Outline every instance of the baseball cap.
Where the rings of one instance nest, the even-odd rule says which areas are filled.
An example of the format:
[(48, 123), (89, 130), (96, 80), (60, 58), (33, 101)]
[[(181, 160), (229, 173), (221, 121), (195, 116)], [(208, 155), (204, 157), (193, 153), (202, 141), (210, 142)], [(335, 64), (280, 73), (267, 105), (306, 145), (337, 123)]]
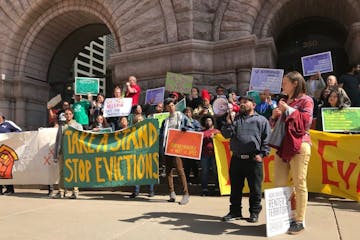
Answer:
[(168, 95), (171, 96), (177, 96), (175, 97), (179, 98), (179, 94), (176, 92), (172, 92)]
[(241, 101), (242, 99), (247, 100), (252, 102), (256, 102), (255, 101), (252, 97), (245, 95), (244, 96), (240, 96), (238, 100)]

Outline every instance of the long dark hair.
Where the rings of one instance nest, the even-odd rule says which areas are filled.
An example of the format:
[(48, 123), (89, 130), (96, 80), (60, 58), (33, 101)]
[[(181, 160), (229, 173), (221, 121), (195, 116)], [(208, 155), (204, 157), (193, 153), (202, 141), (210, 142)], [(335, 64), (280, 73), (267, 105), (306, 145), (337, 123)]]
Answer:
[(328, 99), (329, 101), (330, 96), (332, 93), (336, 93), (338, 99), (337, 102), (336, 107), (339, 109), (344, 109), (342, 108), (346, 107), (345, 101), (345, 97), (344, 96), (341, 92), (340, 90), (339, 92), (339, 88), (330, 88), (330, 92), (326, 99), (324, 106), (325, 107), (332, 107), (329, 102)]
[(300, 73), (296, 71), (293, 71), (288, 73), (284, 76), (286, 77), (293, 83), (297, 82), (297, 85), (294, 91), (293, 96), (288, 96), (291, 97), (293, 99), (299, 97), (299, 95), (307, 93), (306, 92), (306, 86), (305, 81), (303, 77)]

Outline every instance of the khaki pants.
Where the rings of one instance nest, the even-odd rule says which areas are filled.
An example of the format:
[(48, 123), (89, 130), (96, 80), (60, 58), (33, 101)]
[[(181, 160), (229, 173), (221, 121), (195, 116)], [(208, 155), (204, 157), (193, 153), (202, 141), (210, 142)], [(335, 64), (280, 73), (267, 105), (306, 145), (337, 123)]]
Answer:
[(179, 178), (180, 177), (183, 189), (183, 193), (184, 195), (188, 195), (189, 194), (188, 189), (187, 182), (184, 171), (182, 160), (180, 157), (167, 156), (165, 155), (166, 174), (168, 181), (169, 189), (170, 193), (175, 191), (174, 189), (174, 185), (172, 171), (173, 173), (173, 168), (176, 167), (178, 174)]
[(309, 143), (302, 143), (299, 154), (297, 154), (293, 157), (289, 163), (285, 162), (277, 155), (275, 155), (274, 166), (275, 185), (278, 187), (282, 187), (287, 186), (289, 178), (289, 172), (290, 172), (294, 187), (295, 187), (296, 203), (295, 219), (297, 222), (301, 222), (305, 219), (305, 215), (308, 197), (307, 182), (306, 180), (307, 176), (307, 171), (311, 153), (311, 147)]

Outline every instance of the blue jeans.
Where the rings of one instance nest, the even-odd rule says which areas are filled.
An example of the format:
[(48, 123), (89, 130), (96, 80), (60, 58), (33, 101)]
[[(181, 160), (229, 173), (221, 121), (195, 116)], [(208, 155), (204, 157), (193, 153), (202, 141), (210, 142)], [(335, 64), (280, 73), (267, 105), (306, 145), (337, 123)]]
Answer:
[[(140, 185), (136, 185), (135, 188), (135, 193), (139, 193), (140, 191)], [(150, 190), (150, 192), (154, 192), (154, 184), (150, 184), (149, 186)]]
[(210, 170), (216, 176), (217, 171), (216, 167), (215, 156), (202, 156), (201, 159), (201, 184), (203, 192), (208, 190), (208, 181)]

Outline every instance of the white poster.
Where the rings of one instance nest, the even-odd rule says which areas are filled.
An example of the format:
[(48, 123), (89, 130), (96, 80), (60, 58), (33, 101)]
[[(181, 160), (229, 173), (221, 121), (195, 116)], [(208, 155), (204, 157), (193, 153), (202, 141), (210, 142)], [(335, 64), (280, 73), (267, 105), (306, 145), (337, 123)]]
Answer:
[(265, 197), (266, 209), (266, 233), (267, 237), (269, 237), (285, 233), (287, 232), (290, 226), (290, 222), (293, 217), (294, 206), (292, 207), (291, 201), (292, 197), (293, 189), (289, 187), (280, 187), (278, 188), (266, 189), (264, 192)]
[(251, 75), (249, 90), (255, 90), (261, 92), (265, 90), (269, 90), (270, 92), (271, 93), (276, 94), (281, 92), (281, 88), (284, 71), (283, 69), (279, 69), (257, 68), (252, 68)]
[(132, 98), (106, 98), (104, 103), (104, 107), (103, 112), (104, 117), (110, 117), (127, 116), (130, 114), (132, 106)]
[(57, 183), (58, 179), (58, 166), (53, 160), (54, 147), (57, 133), (57, 128), (43, 128), (36, 131), (32, 131), (8, 133), (4, 133), (0, 134), (0, 185), (11, 184), (18, 184), (22, 185), (31, 184), (41, 184), (48, 185)]

